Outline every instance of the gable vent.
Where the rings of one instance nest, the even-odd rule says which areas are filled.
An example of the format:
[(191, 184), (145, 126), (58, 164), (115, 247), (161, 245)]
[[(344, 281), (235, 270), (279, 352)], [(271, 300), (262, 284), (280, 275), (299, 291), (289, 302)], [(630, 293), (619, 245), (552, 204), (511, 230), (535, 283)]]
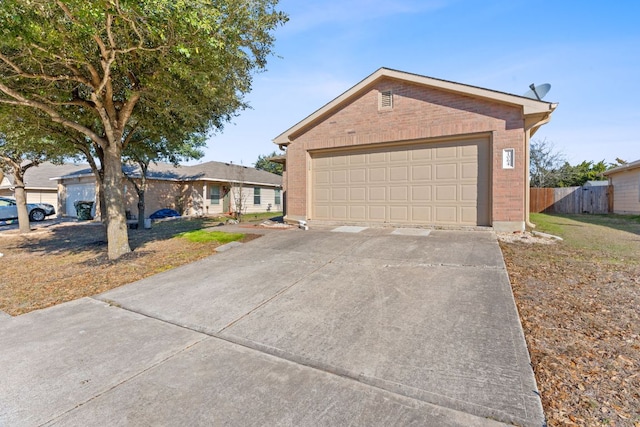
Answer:
[(379, 109), (392, 109), (393, 107), (393, 94), (391, 90), (386, 90), (388, 91), (380, 91), (379, 94)]

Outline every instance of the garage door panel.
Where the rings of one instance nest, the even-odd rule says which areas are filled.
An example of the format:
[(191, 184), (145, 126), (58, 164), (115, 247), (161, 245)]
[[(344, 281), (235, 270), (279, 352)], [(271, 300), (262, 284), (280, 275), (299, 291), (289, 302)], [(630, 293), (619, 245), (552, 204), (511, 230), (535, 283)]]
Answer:
[(344, 187), (339, 187), (335, 188), (331, 188), (331, 197), (330, 201), (333, 202), (346, 202), (349, 200), (347, 196), (348, 194), (348, 188)]
[(372, 182), (386, 182), (387, 180), (387, 169), (385, 168), (371, 168), (369, 171), (369, 181)]
[(329, 206), (321, 205), (322, 206), (317, 206), (315, 214), (317, 219), (324, 220), (328, 220), (331, 218), (330, 213), (330, 208)]
[(457, 213), (457, 206), (435, 206), (435, 221), (439, 223), (452, 224), (458, 222)]
[(331, 184), (336, 185), (342, 184), (346, 184), (347, 182), (347, 170), (333, 170), (331, 174)]
[(477, 218), (477, 216), (476, 209), (472, 207), (464, 207), (464, 206), (460, 208), (461, 215), (461, 221), (463, 224), (470, 225), (475, 225)]
[(366, 163), (366, 155), (362, 154), (357, 154), (349, 157), (349, 164), (352, 165), (362, 165)]
[(366, 188), (362, 187), (353, 187), (349, 189), (349, 200), (352, 202), (365, 202), (366, 200)]
[(412, 214), (412, 221), (419, 223), (428, 223), (432, 222), (431, 211), (431, 207), (423, 206), (412, 206), (411, 210)]
[(349, 170), (349, 181), (351, 184), (360, 183), (365, 183), (366, 181), (366, 169), (361, 169)]
[(316, 190), (316, 200), (323, 205), (328, 202), (330, 202), (330, 189), (328, 188), (320, 188)]
[(401, 201), (408, 202), (408, 196), (409, 192), (407, 186), (403, 186), (401, 187), (390, 187), (389, 190), (389, 201)]
[(457, 147), (453, 146), (447, 146), (443, 147), (439, 147), (435, 148), (435, 158), (438, 159), (449, 159), (458, 157), (458, 152)]
[(432, 191), (432, 186), (423, 186), (415, 185), (411, 187), (412, 194), (411, 198), (412, 202), (427, 202), (433, 200), (431, 195)]
[(373, 205), (375, 206), (368, 206), (368, 220), (373, 221), (381, 221), (379, 222), (385, 221), (387, 217), (386, 210), (386, 206), (377, 206)]
[(468, 157), (477, 158), (478, 156), (478, 146), (474, 144), (466, 144), (468, 145), (464, 145), (460, 146), (461, 153), (463, 157)]
[(470, 202), (475, 202), (477, 199), (477, 185), (464, 185), (464, 184), (460, 186), (460, 192), (461, 196), (460, 199), (461, 201)]
[(461, 179), (472, 180), (476, 180), (478, 175), (478, 171), (477, 164), (474, 162), (469, 162), (467, 163), (463, 163), (459, 166), (461, 166)]
[(389, 206), (389, 212), (390, 220), (393, 222), (407, 222), (409, 219), (408, 213), (409, 211), (408, 206)]
[(440, 185), (436, 186), (435, 196), (435, 200), (439, 202), (442, 201), (454, 201), (458, 200), (458, 196), (457, 185), (453, 184), (451, 185)]
[(389, 160), (391, 161), (389, 162), (401, 162), (406, 163), (408, 160), (408, 152), (403, 150), (404, 151), (391, 151), (389, 155), (390, 156)]
[(433, 150), (429, 148), (418, 148), (410, 151), (410, 155), (411, 161), (415, 162), (423, 160), (431, 160), (432, 156)]
[(489, 194), (490, 166), (489, 143), (487, 139), (425, 143), (389, 148), (361, 149), (356, 151), (312, 157), (311, 175), (312, 179), (311, 218), (338, 221), (386, 222), (428, 224), (490, 225), (490, 203)]
[(413, 182), (420, 181), (430, 181), (432, 178), (432, 165), (421, 165), (417, 166), (411, 166), (411, 178)]
[(332, 158), (331, 162), (332, 166), (336, 167), (343, 166), (347, 166), (348, 164), (348, 159), (346, 155), (340, 155)]
[(399, 182), (397, 181), (407, 182), (409, 177), (408, 170), (408, 166), (401, 166), (399, 167), (390, 167), (389, 172), (389, 177), (391, 182)]
[(384, 152), (381, 153), (379, 152), (375, 153), (371, 153), (369, 157), (369, 163), (375, 164), (376, 163), (387, 163), (387, 154)]
[(334, 219), (342, 220), (346, 220), (348, 219), (347, 214), (347, 206), (332, 206), (331, 209), (331, 218)]
[(316, 184), (330, 184), (330, 172), (328, 171), (316, 171), (314, 175), (314, 180)]
[(436, 173), (435, 180), (453, 180), (457, 179), (458, 173), (458, 165), (454, 163), (449, 163), (447, 164), (440, 164), (436, 165)]
[(356, 205), (354, 206), (349, 206), (349, 219), (358, 221), (358, 220), (362, 221), (366, 220), (366, 206), (364, 205)]
[(386, 201), (387, 197), (387, 188), (385, 187), (371, 187), (373, 188), (369, 188), (369, 201)]
[(319, 158), (314, 158), (314, 162), (316, 167), (318, 168), (322, 168), (330, 166), (332, 162), (332, 158), (328, 157), (317, 157)]

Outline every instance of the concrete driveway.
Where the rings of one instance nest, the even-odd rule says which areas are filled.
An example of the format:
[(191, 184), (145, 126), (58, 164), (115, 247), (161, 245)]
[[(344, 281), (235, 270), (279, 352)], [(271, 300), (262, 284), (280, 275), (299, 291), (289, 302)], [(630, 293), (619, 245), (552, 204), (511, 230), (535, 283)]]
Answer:
[(439, 231), (342, 227), (337, 229), (275, 230), (263, 237), (201, 261), (102, 294), (0, 321), (0, 425), (233, 425), (252, 426), (275, 425), (427, 425), (476, 426), (509, 424), (541, 426), (545, 420), (501, 253), (493, 232)]

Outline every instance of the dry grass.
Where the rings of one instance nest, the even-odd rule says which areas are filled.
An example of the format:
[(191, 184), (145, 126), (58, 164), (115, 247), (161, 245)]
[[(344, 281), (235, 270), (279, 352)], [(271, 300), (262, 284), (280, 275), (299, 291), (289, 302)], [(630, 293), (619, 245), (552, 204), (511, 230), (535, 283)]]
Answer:
[[(192, 219), (158, 222), (149, 230), (129, 230), (130, 242), (133, 252), (115, 261), (108, 260), (101, 224), (67, 222), (33, 231), (27, 235), (20, 235), (15, 231), (3, 231), (0, 235), (1, 270), (0, 277), (0, 310), (15, 316), (34, 310), (102, 292), (187, 263), (212, 255), (220, 244), (216, 242), (195, 242), (176, 236), (180, 233), (216, 225), (220, 222), (213, 219)], [(247, 241), (259, 236), (248, 233), (241, 241)]]
[(551, 426), (577, 425), (640, 426), (640, 222), (635, 218), (611, 216), (543, 216), (534, 217), (544, 228), (562, 235), (565, 241), (552, 245), (543, 245), (520, 243), (501, 243), (547, 417)]

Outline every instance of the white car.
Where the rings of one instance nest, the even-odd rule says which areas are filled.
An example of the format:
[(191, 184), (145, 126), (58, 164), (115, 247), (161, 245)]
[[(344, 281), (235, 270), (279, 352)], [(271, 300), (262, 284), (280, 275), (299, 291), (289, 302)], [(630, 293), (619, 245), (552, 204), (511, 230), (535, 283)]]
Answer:
[[(53, 205), (42, 203), (27, 203), (27, 209), (30, 221), (43, 221), (47, 216), (55, 214), (55, 209)], [(18, 218), (16, 199), (5, 197), (0, 197), (0, 221), (12, 220)]]

